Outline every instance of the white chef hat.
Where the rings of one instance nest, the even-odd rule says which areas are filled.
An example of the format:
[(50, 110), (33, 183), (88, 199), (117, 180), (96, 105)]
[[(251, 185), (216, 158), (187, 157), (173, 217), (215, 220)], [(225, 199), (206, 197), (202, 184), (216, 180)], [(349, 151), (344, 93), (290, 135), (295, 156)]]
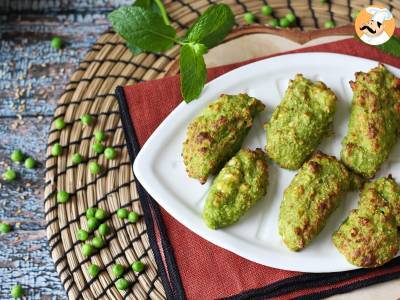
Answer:
[(372, 16), (371, 20), (383, 24), (385, 20), (389, 20), (392, 19), (392, 15), (390, 11), (386, 8), (369, 7), (365, 10), (370, 14), (372, 14)]

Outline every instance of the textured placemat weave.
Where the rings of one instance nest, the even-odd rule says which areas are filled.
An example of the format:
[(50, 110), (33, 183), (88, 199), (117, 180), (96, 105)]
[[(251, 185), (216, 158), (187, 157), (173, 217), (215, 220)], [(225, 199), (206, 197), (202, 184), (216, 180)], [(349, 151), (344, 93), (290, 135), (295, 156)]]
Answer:
[[(131, 85), (138, 82), (164, 77), (178, 55), (178, 48), (174, 48), (163, 54), (142, 54), (135, 56), (126, 48), (123, 41), (111, 30), (102, 35), (85, 57), (61, 96), (55, 111), (54, 120), (60, 117), (64, 119), (67, 125), (62, 131), (56, 130), (53, 123), (50, 128), (47, 152), (44, 205), (48, 239), (56, 269), (70, 299), (130, 299), (167, 298), (156, 262), (158, 254), (153, 252), (145, 222), (141, 218), (138, 223), (130, 224), (117, 218), (116, 212), (119, 207), (127, 207), (143, 213), (136, 188), (119, 114), (118, 103), (114, 94), (117, 86)], [(365, 5), (364, 1), (333, 1), (323, 4), (318, 1), (237, 1), (224, 1), (230, 6), (236, 15), (237, 25), (243, 25), (243, 14), (248, 11), (256, 13), (262, 24), (268, 20), (259, 13), (262, 5), (267, 4), (274, 8), (274, 17), (282, 17), (292, 11), (299, 17), (298, 26), (301, 30), (321, 28), (326, 20), (333, 20), (338, 26), (352, 22), (352, 13), (360, 9)], [(86, 228), (85, 210), (93, 206), (103, 208), (110, 213), (108, 221), (114, 231), (106, 238), (107, 246), (91, 257), (85, 259), (81, 252), (82, 242), (76, 240), (75, 233), (80, 228)], [(180, 35), (213, 1), (179, 1), (166, 1), (166, 6), (173, 25)], [(116, 262), (128, 266), (138, 258), (146, 264), (146, 269), (138, 275), (128, 269), (124, 277), (133, 283), (130, 289), (125, 292), (118, 291), (115, 287), (115, 279), (111, 274), (111, 268)], [(118, 156), (116, 160), (107, 161), (102, 154), (97, 156), (91, 147), (94, 141), (93, 133), (97, 130), (104, 130), (107, 134), (106, 144), (117, 148)], [(102, 167), (102, 173), (94, 176), (87, 171), (87, 161), (97, 161)], [(400, 1), (380, 1), (391, 9), (396, 17), (400, 21)], [(56, 195), (58, 190), (65, 190), (71, 194), (71, 199), (66, 204), (57, 204)], [(97, 263), (103, 270), (97, 278), (91, 279), (86, 268), (92, 263)], [(92, 126), (82, 126), (79, 117), (84, 114), (89, 114), (96, 118)], [(51, 147), (56, 143), (60, 143), (64, 149), (62, 155), (55, 158), (51, 156)], [(86, 158), (82, 164), (72, 165), (71, 155), (78, 152)]]

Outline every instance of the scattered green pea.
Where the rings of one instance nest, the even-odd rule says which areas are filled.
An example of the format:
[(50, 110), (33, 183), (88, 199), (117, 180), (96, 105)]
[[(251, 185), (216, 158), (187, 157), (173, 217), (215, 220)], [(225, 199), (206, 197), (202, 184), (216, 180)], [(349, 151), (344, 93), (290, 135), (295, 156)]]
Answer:
[(288, 13), (285, 17), (289, 22), (290, 24), (294, 24), (296, 21), (296, 16), (292, 13)]
[(51, 46), (55, 49), (61, 49), (63, 44), (61, 38), (57, 36), (56, 36), (52, 38), (51, 42)]
[(335, 26), (335, 22), (331, 20), (329, 20), (325, 22), (324, 25), (325, 28), (334, 28)]
[(89, 207), (86, 211), (86, 217), (89, 218), (94, 218), (95, 216), (96, 208), (92, 207), (90, 209)]
[(104, 239), (101, 237), (97, 236), (92, 239), (92, 244), (95, 248), (100, 249), (104, 247), (105, 243)]
[(14, 286), (11, 290), (11, 295), (14, 299), (18, 299), (23, 297), (24, 295), (24, 290), (21, 285), (18, 284)]
[(117, 154), (116, 150), (115, 149), (111, 147), (107, 147), (104, 152), (105, 158), (109, 160), (112, 160), (116, 158)]
[(0, 223), (0, 233), (5, 234), (10, 232), (12, 228), (10, 227), (12, 226), (7, 223)]
[(121, 278), (117, 280), (115, 284), (118, 290), (124, 290), (128, 289), (129, 285), (129, 283), (126, 279), (122, 278)]
[(111, 231), (109, 226), (105, 223), (101, 224), (100, 225), (98, 228), (99, 233), (103, 236), (108, 235), (110, 232)]
[(62, 154), (62, 147), (59, 143), (55, 143), (52, 148), (51, 150), (51, 154), (54, 156), (58, 156)]
[(357, 11), (353, 11), (351, 14), (351, 17), (354, 19), (356, 19), (358, 16), (360, 12), (361, 11), (355, 10)]
[(261, 11), (263, 15), (268, 16), (272, 14), (272, 8), (268, 5), (264, 5), (263, 7), (262, 5)]
[(144, 270), (145, 266), (141, 261), (135, 261), (132, 265), (131, 267), (134, 272), (140, 272)]
[(281, 18), (279, 21), (279, 26), (283, 28), (285, 28), (289, 26), (290, 24), (289, 20), (285, 18)]
[(36, 159), (35, 161), (32, 157), (28, 157), (25, 161), (24, 166), (28, 169), (33, 169), (35, 168), (37, 164)]
[(17, 174), (16, 171), (10, 168), (6, 170), (2, 175), (3, 179), (6, 181), (13, 181), (17, 178)]
[(128, 218), (129, 214), (129, 213), (128, 209), (124, 208), (120, 208), (119, 210), (118, 208), (117, 214), (118, 218), (123, 219), (124, 219)]
[(117, 278), (120, 278), (123, 274), (125, 269), (121, 264), (116, 264), (112, 267), (112, 271), (113, 275)]
[(65, 127), (65, 123), (64, 119), (60, 118), (58, 118), (54, 121), (54, 125), (57, 130), (61, 130)]
[(274, 18), (274, 19), (269, 20), (268, 23), (269, 25), (275, 27), (279, 26), (279, 22), (278, 20)]
[(57, 194), (57, 202), (60, 203), (65, 203), (69, 200), (70, 196), (70, 194), (68, 192), (64, 191), (59, 191)]
[(92, 255), (95, 250), (93, 246), (90, 244), (87, 243), (82, 246), (82, 252), (83, 256), (88, 257)]
[(104, 152), (105, 148), (105, 146), (98, 142), (97, 142), (93, 144), (92, 147), (93, 151), (98, 154), (100, 154)]
[(101, 208), (98, 208), (95, 213), (95, 217), (96, 219), (102, 221), (100, 220), (104, 220), (107, 216), (107, 214), (105, 210)]
[(129, 213), (128, 218), (129, 222), (134, 223), (136, 223), (138, 221), (139, 217), (138, 213), (134, 211), (133, 211)]
[(253, 13), (249, 12), (248, 12), (244, 14), (244, 18), (245, 22), (249, 24), (253, 24), (255, 21), (255, 17)]
[(85, 114), (81, 116), (81, 122), (85, 125), (89, 125), (93, 122), (93, 118), (92, 116), (88, 114)]
[(82, 241), (86, 241), (88, 239), (89, 235), (89, 234), (86, 230), (80, 229), (79, 231), (78, 229), (76, 236), (77, 240)]
[(98, 275), (100, 271), (100, 267), (99, 266), (95, 264), (91, 264), (88, 268), (88, 271), (89, 275), (93, 278), (98, 276), (96, 275)]
[(92, 217), (89, 217), (87, 221), (87, 223), (88, 229), (92, 231), (98, 228), (99, 224), (99, 222), (96, 218)]
[(74, 153), (72, 156), (72, 161), (74, 164), (78, 164), (82, 162), (83, 161), (83, 157), (82, 155), (78, 153)]
[(19, 149), (17, 149), (13, 151), (11, 155), (11, 159), (13, 162), (17, 162), (18, 163), (23, 161), (24, 160), (24, 156), (23, 152)]
[(95, 175), (100, 173), (101, 172), (101, 168), (99, 164), (98, 163), (93, 161), (89, 163), (89, 169), (90, 173), (94, 174)]
[(98, 142), (102, 142), (106, 140), (106, 133), (103, 131), (96, 131), (94, 135), (95, 135), (95, 140)]

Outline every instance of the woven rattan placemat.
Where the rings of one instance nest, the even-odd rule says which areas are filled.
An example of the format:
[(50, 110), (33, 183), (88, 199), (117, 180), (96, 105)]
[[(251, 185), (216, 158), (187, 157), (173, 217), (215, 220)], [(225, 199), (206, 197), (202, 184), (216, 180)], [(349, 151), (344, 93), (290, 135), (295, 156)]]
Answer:
[[(178, 48), (174, 48), (163, 54), (142, 54), (135, 56), (126, 48), (122, 39), (110, 30), (102, 35), (83, 59), (60, 98), (54, 116), (54, 120), (60, 117), (64, 119), (67, 125), (62, 131), (56, 130), (53, 123), (50, 128), (47, 152), (44, 204), (48, 238), (52, 257), (61, 280), (70, 299), (128, 299), (167, 298), (148, 236), (148, 229), (143, 219), (133, 225), (116, 217), (117, 208), (127, 207), (143, 213), (136, 188), (119, 113), (115, 90), (117, 86), (131, 85), (139, 82), (163, 77), (177, 72), (173, 66), (178, 54)], [(259, 12), (262, 5), (267, 4), (274, 8), (274, 17), (282, 17), (292, 11), (299, 17), (298, 27), (301, 31), (323, 27), (325, 20), (334, 20), (337, 25), (343, 25), (352, 22), (352, 13), (360, 9), (366, 4), (361, 1), (331, 1), (327, 3), (316, 1), (237, 1), (224, 1), (230, 5), (236, 16), (237, 25), (243, 25), (243, 14), (248, 11), (256, 13), (262, 23), (267, 21)], [(110, 213), (108, 221), (114, 231), (106, 238), (107, 246), (91, 257), (85, 259), (81, 252), (82, 242), (76, 240), (75, 234), (78, 229), (86, 226), (85, 210), (93, 206), (103, 208)], [(166, 1), (166, 6), (173, 25), (177, 28), (178, 35), (183, 33), (190, 25), (213, 1)], [(124, 277), (133, 283), (131, 288), (123, 293), (115, 289), (115, 279), (111, 274), (111, 267), (117, 262), (127, 266), (138, 258), (146, 264), (146, 269), (138, 275), (128, 269)], [(102, 154), (97, 156), (91, 148), (94, 140), (93, 133), (97, 130), (104, 130), (107, 134), (106, 145), (111, 145), (118, 150), (118, 159), (107, 161)], [(98, 175), (89, 174), (87, 166), (87, 161), (97, 161), (102, 167), (102, 173)], [(56, 195), (61, 189), (71, 193), (71, 199), (66, 204), (57, 204)], [(102, 268), (100, 275), (92, 280), (86, 269), (90, 263), (95, 263)], [(400, 1), (382, 1), (391, 9), (399, 21), (400, 18)], [(92, 126), (82, 126), (79, 117), (84, 114), (89, 114), (96, 118)], [(56, 143), (60, 143), (63, 148), (62, 155), (55, 158), (51, 156), (51, 147)], [(77, 151), (85, 157), (84, 163), (72, 165), (71, 157)]]

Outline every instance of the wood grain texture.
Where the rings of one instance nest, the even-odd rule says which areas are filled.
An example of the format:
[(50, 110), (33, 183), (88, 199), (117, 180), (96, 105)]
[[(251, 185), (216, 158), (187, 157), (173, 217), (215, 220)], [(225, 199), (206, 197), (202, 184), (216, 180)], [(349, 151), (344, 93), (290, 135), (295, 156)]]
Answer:
[[(72, 73), (84, 55), (102, 32), (108, 28), (106, 14), (116, 7), (130, 3), (131, 1), (86, 0), (76, 1), (39, 1), (5, 0), (0, 2), (0, 174), (9, 164), (19, 172), (19, 179), (11, 184), (0, 181), (0, 220), (8, 222), (14, 226), (13, 234), (0, 236), (0, 299), (9, 299), (10, 289), (19, 282), (27, 289), (29, 299), (67, 299), (50, 256), (44, 226), (43, 203), (44, 169), (43, 165), (49, 126), (57, 100)], [(9, 154), (18, 147), (39, 161), (41, 165), (35, 170), (27, 170), (21, 166), (10, 163)], [(50, 39), (56, 35), (61, 36), (66, 46), (60, 51), (50, 48)]]

